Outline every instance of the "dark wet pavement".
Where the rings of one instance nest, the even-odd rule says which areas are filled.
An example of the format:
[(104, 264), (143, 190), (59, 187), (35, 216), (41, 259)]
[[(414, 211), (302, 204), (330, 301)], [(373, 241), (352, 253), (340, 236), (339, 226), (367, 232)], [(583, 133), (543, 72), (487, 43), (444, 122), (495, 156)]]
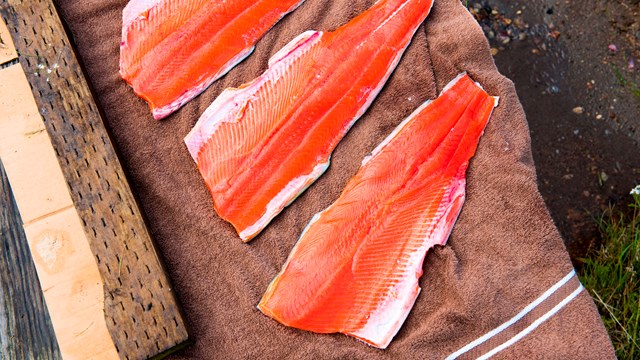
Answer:
[[(585, 2), (539, 0), (529, 1), (487, 0), (467, 2), (469, 7), (488, 37), (499, 70), (514, 81), (529, 122), (534, 160), (537, 167), (539, 188), (574, 260), (584, 256), (589, 247), (599, 243), (596, 219), (611, 205), (623, 210), (630, 199), (629, 191), (640, 182), (640, 92), (636, 95), (634, 86), (640, 85), (640, 70), (637, 65), (640, 54), (640, 31), (635, 34), (640, 22), (638, 14), (638, 24), (628, 22), (621, 28), (617, 17), (607, 1)], [(627, 4), (620, 0), (619, 11), (622, 17), (640, 10), (640, 5)]]

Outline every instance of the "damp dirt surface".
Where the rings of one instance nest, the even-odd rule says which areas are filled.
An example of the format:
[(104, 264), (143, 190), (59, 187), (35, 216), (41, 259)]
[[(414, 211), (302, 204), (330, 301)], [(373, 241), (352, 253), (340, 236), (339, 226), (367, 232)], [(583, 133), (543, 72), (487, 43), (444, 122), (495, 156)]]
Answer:
[(580, 260), (588, 251), (601, 243), (596, 222), (610, 206), (623, 211), (631, 199), (629, 191), (640, 182), (640, 0), (553, 1), (549, 0), (483, 0), (463, 2), (478, 21), (489, 40), (497, 66), (503, 74), (513, 80), (528, 119), (532, 141), (532, 150), (537, 169), (539, 189), (562, 236), (575, 265), (580, 265)]

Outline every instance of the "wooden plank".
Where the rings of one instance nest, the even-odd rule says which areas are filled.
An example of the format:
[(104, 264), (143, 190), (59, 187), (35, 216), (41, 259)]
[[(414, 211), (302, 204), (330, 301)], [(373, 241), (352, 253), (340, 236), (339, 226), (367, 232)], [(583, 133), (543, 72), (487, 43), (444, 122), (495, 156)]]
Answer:
[(4, 64), (13, 60), (17, 58), (17, 53), (11, 37), (9, 32), (4, 22), (0, 21), (0, 65)]
[[(61, 355), (43, 296), (20, 217), (2, 162), (0, 161), (0, 238), (0, 359), (32, 359), (55, 360), (61, 359)], [(9, 66), (17, 60), (17, 53), (9, 32), (4, 22), (0, 20), (0, 69)]]
[(0, 359), (25, 359), (58, 360), (62, 358), (59, 350), (35, 269), (21, 221), (2, 163), (0, 162), (0, 226)]
[(69, 207), (26, 226), (25, 231), (44, 292), (57, 338), (63, 357), (70, 359), (115, 359), (119, 357), (106, 325), (104, 301), (103, 283), (83, 229), (81, 220), (75, 208)]
[[(55, 185), (46, 191), (35, 191), (28, 182), (33, 179), (9, 168), (8, 162), (20, 161), (23, 168), (34, 168), (18, 156), (5, 149), (2, 155), (17, 202), (25, 222), (30, 245), (41, 280), (61, 281), (60, 272), (79, 270), (74, 266), (55, 266), (56, 260), (85, 252), (76, 249), (82, 237), (77, 228), (80, 224), (102, 284), (104, 305), (101, 310), (113, 347), (121, 359), (142, 359), (167, 352), (188, 339), (186, 327), (170, 284), (106, 130), (97, 107), (55, 8), (50, 0), (29, 1), (0, 0), (0, 13), (7, 24), (19, 54), (19, 59), (35, 98), (37, 117), (34, 112), (26, 118), (13, 120), (23, 127), (17, 132), (20, 139), (40, 146), (38, 154), (47, 147), (33, 140), (48, 135), (66, 185), (66, 193), (72, 200), (70, 206), (60, 195), (60, 185)], [(60, 331), (70, 332), (54, 312), (69, 310), (49, 302), (49, 287), (43, 287), (63, 356), (66, 350), (80, 351), (77, 347), (110, 354), (108, 347), (95, 347), (94, 341), (77, 341), (77, 337), (96, 336), (91, 328), (100, 325), (96, 319), (85, 332), (61, 335)], [(92, 280), (76, 279), (83, 286), (67, 288), (70, 293), (96, 301), (94, 278), (84, 258), (83, 268)], [(7, 147), (14, 143), (3, 138), (6, 131), (0, 129), (0, 145)], [(58, 229), (62, 218), (64, 223), (74, 224), (74, 228)], [(70, 253), (63, 243), (74, 243)], [(38, 127), (31, 117), (40, 119), (42, 125)], [(30, 150), (20, 150), (21, 156), (28, 156)], [(74, 211), (79, 220), (72, 222)], [(60, 178), (53, 170), (52, 178)]]
[(67, 188), (66, 182), (42, 120), (25, 76), (20, 66), (16, 64), (0, 71), (0, 107), (2, 114), (0, 121), (0, 131), (2, 141), (0, 145), (0, 153), (11, 183), (14, 195), (18, 202), (21, 218), (26, 225), (61, 209), (73, 207), (73, 202)]
[(98, 358), (103, 359), (117, 359), (118, 355), (108, 330), (105, 318), (103, 284), (97, 265), (82, 227), (82, 222), (74, 206), (49, 136), (45, 129), (25, 75), (18, 64), (0, 70), (0, 111), (4, 114), (0, 119), (0, 153), (7, 175), (13, 187), (15, 199), (21, 214), (25, 231), (62, 354), (65, 358), (76, 359)]

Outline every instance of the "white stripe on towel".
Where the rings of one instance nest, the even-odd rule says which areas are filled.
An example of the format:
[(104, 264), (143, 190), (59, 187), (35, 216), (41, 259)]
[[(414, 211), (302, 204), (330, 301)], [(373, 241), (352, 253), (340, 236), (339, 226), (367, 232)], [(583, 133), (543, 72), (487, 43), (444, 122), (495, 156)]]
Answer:
[(512, 345), (527, 335), (534, 330), (541, 324), (550, 318), (571, 301), (584, 289), (581, 283), (576, 290), (575, 290), (569, 295), (549, 311), (539, 318), (529, 326), (509, 340), (480, 357), (478, 359), (484, 360), (489, 358), (494, 355)]
[(474, 348), (490, 339), (521, 319), (549, 297), (576, 275), (575, 270), (573, 270), (558, 282), (551, 287), (544, 293), (520, 312), (512, 318), (498, 327), (460, 349), (446, 358), (446, 360), (452, 360)]

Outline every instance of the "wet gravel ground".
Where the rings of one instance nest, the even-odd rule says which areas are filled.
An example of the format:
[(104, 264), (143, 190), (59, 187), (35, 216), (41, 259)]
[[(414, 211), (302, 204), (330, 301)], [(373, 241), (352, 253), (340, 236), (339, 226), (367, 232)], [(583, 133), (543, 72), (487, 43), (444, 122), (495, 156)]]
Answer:
[(600, 243), (595, 219), (611, 206), (623, 210), (630, 199), (629, 192), (640, 180), (640, 0), (597, 0), (592, 2), (539, 0), (482, 0), (478, 1), (464, 1), (487, 35), (499, 70), (514, 81), (529, 122), (534, 159), (537, 167), (539, 188), (576, 264), (589, 248)]

